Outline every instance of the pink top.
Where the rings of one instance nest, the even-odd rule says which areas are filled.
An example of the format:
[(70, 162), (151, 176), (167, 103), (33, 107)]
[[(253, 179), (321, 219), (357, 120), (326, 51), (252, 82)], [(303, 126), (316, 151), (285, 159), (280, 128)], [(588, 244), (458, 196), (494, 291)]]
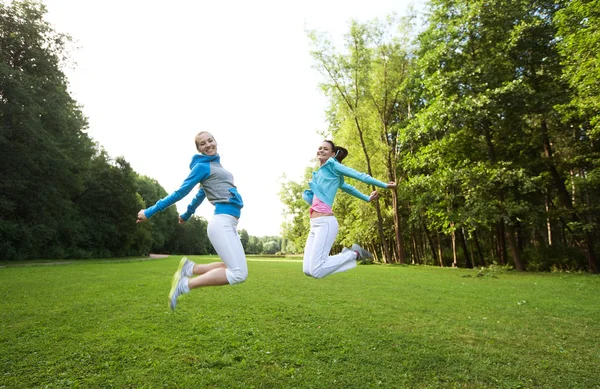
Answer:
[(310, 215), (312, 215), (313, 211), (315, 211), (321, 213), (326, 213), (324, 214), (330, 213), (332, 214), (333, 212), (331, 207), (319, 199), (318, 198), (317, 196), (313, 196), (313, 199), (312, 204), (310, 208)]

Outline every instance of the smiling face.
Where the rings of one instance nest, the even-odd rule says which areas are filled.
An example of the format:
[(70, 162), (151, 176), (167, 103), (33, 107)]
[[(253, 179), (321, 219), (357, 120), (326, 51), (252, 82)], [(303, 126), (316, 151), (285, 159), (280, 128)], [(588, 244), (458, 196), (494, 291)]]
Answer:
[(213, 136), (208, 132), (201, 132), (196, 136), (195, 141), (197, 149), (201, 154), (205, 155), (212, 156), (217, 154), (217, 143)]
[(321, 165), (323, 165), (327, 160), (335, 155), (332, 144), (330, 142), (324, 141), (323, 141), (319, 147), (317, 153), (317, 157)]

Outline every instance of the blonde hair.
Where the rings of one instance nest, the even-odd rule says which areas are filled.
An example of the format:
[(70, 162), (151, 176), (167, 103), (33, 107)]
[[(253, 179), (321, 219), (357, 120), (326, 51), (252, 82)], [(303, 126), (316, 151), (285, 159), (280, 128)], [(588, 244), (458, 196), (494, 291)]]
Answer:
[(206, 131), (200, 131), (195, 137), (195, 144), (198, 151), (200, 152), (199, 147), (199, 146), (200, 138), (199, 140), (200, 135), (205, 134), (210, 134), (213, 138), (214, 140), (214, 137), (210, 132)]

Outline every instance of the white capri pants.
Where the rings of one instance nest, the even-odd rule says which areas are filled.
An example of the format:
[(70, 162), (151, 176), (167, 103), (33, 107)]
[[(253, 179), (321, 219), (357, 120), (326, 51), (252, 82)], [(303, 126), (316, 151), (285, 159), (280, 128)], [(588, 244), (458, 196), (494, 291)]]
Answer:
[(239, 236), (237, 230), (238, 219), (233, 216), (225, 214), (215, 214), (208, 224), (207, 231), (208, 237), (219, 256), (226, 265), (226, 276), (230, 285), (241, 283), (245, 281), (248, 275), (248, 271), (246, 259), (243, 247)]
[(303, 265), (303, 270), (306, 275), (316, 278), (322, 278), (328, 275), (346, 271), (357, 267), (356, 260), (357, 254), (353, 251), (348, 251), (332, 256), (328, 256), (338, 233), (339, 225), (335, 216), (324, 216), (310, 219), (310, 229), (304, 252)]

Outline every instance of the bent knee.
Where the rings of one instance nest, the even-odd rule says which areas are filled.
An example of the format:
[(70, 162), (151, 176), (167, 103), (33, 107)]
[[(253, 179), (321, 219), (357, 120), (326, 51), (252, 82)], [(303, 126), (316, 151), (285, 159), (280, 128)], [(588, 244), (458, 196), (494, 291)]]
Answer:
[(307, 276), (318, 279), (322, 278), (325, 276), (322, 272), (313, 270), (309, 270), (304, 272)]
[(228, 269), (228, 280), (231, 285), (238, 284), (243, 282), (247, 279), (248, 275), (248, 270), (246, 269)]

